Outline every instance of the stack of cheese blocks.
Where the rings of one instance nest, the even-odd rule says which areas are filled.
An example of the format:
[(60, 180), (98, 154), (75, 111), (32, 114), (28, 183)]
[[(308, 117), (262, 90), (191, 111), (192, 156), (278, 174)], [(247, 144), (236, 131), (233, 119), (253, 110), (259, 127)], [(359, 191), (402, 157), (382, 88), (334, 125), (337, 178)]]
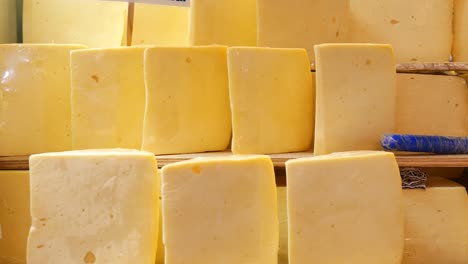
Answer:
[[(407, 133), (429, 135), (468, 136), (468, 89), (464, 79), (456, 76), (396, 74), (396, 62), (429, 62), (468, 61), (468, 2), (447, 0), (408, 1), (400, 0), (239, 0), (235, 1), (191, 0), (191, 8), (136, 3), (131, 11), (127, 3), (90, 0), (23, 0), (23, 44), (0, 44), (0, 156), (30, 155), (30, 171), (0, 171), (0, 264), (112, 263), (223, 264), (332, 263), (381, 264), (468, 264), (468, 197), (464, 187), (446, 179), (433, 177), (428, 180), (426, 189), (402, 190), (399, 170), (393, 153), (381, 152), (380, 139), (385, 133)], [(310, 151), (310, 157), (288, 161), (286, 165), (287, 187), (276, 187), (273, 162), (267, 154), (297, 152)], [(15, 1), (0, 2), (0, 42), (15, 42), (14, 25)], [(193, 153), (214, 152), (208, 156), (165, 166), (159, 172), (155, 155)], [(316, 72), (311, 72), (310, 63), (315, 63)], [(132, 11), (133, 23), (126, 21)]]

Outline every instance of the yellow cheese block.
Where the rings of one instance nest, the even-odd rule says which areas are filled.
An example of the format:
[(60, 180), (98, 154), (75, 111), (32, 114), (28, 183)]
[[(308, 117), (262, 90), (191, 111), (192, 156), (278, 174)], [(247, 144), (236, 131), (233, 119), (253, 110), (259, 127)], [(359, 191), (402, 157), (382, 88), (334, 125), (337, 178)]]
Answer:
[(166, 264), (180, 264), (184, 263), (197, 264), (217, 263), (230, 264), (248, 263), (263, 264), (276, 263), (278, 250), (278, 225), (274, 169), (270, 158), (266, 156), (228, 156), (212, 158), (199, 159), (173, 164), (163, 167), (162, 175), (163, 236), (166, 252)]
[(279, 230), (279, 243), (278, 260), (278, 264), (288, 264), (288, 227), (287, 204), (287, 187), (277, 187), (277, 200), (278, 208)]
[(312, 143), (314, 127), (314, 92), (315, 88), (310, 70), (310, 64), (305, 49), (286, 49), (237, 47), (228, 49), (229, 79), (233, 125), (232, 152), (242, 154), (260, 154), (290, 152), (308, 150)]
[(32, 225), (28, 242), (27, 256), (28, 264), (89, 263), (111, 263), (115, 264), (142, 263), (155, 264), (157, 244), (159, 212), (158, 203), (159, 189), (156, 160), (151, 153), (121, 150), (102, 150), (100, 151), (82, 151), (40, 154), (31, 156), (30, 161), (31, 185), (31, 205)]
[(17, 0), (0, 0), (0, 43), (17, 43)]
[(322, 1), (300, 0), (258, 0), (258, 46), (286, 48), (306, 48), (312, 61), (314, 60), (314, 45), (324, 43), (349, 42), (347, 13), (348, 15), (348, 0), (332, 0)]
[(26, 43), (48, 43), (71, 44), (84, 44), (90, 47), (104, 47), (125, 45), (127, 37), (126, 35), (128, 10), (128, 3), (93, 0), (23, 0), (23, 41)]
[(465, 79), (453, 76), (418, 74), (397, 74), (397, 99), (396, 132), (406, 134), (436, 135), (453, 136), (468, 136), (468, 89)]
[(92, 49), (71, 52), (71, 72), (72, 110), (71, 120), (72, 130), (72, 149), (119, 148), (141, 149), (143, 121), (145, 105), (145, 88), (143, 62), (145, 49), (141, 47), (124, 47), (120, 48)]
[(453, 24), (454, 33), (452, 53), (453, 57), (453, 61), (458, 62), (468, 62), (468, 2), (465, 0), (454, 0), (454, 26)]
[(29, 175), (28, 171), (0, 171), (0, 263), (5, 264), (26, 264), (26, 248), (28, 235), (31, 223), (29, 205)]
[(383, 134), (394, 132), (396, 95), (396, 77), (395, 62), (391, 46), (387, 45), (367, 44), (323, 44), (316, 47), (317, 98), (315, 136), (315, 154), (319, 155), (342, 151), (359, 150), (381, 150), (380, 141)]
[(214, 44), (232, 46), (256, 46), (257, 41), (257, 12), (256, 5), (257, 0), (242, 0), (230, 1), (208, 0), (191, 0), (190, 14), (189, 19), (189, 45), (209, 45)]
[(442, 263), (459, 264), (463, 264), (468, 263), (468, 197), (465, 189), (463, 186), (442, 178), (429, 178), (426, 190), (419, 189), (403, 191), (406, 205), (405, 246), (405, 252), (402, 264), (438, 264)]
[(299, 159), (286, 162), (288, 190), (287, 197), (288, 201), (289, 231), (289, 264), (313, 263), (400, 264), (403, 252), (404, 236), (404, 210), (400, 176), (398, 166), (392, 153), (378, 152), (358, 152), (354, 153), (339, 153), (317, 157)]
[(229, 96), (226, 55), (226, 47), (218, 46), (210, 47), (182, 47), (176, 48), (162, 47), (148, 48), (145, 54), (145, 72), (147, 103), (145, 114), (142, 149), (157, 154), (187, 153), (225, 150), (229, 144), (231, 133), (231, 121), (229, 103)]
[(393, 45), (398, 62), (441, 62), (448, 61), (451, 53), (452, 38), (453, 0), (431, 0), (419, 1), (397, 0), (350, 0), (350, 34), (351, 42), (364, 43), (376, 43), (389, 44)]
[(20, 45), (0, 45), (0, 156), (23, 155), (53, 151), (62, 151), (71, 149), (70, 127), (70, 50), (85, 48), (84, 46), (70, 45), (36, 45), (28, 44)]
[(182, 7), (135, 3), (135, 6), (133, 28), (132, 33), (132, 45), (148, 45), (171, 46), (184, 46), (188, 45), (188, 22), (189, 8)]

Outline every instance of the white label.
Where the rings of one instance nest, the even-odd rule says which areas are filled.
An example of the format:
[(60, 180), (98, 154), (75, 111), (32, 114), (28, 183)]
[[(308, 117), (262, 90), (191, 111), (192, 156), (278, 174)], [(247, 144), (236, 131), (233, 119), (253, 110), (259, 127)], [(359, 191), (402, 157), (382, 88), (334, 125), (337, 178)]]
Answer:
[(190, 0), (101, 0), (104, 1), (111, 1), (130, 2), (138, 3), (155, 4), (161, 5), (180, 6), (190, 6)]

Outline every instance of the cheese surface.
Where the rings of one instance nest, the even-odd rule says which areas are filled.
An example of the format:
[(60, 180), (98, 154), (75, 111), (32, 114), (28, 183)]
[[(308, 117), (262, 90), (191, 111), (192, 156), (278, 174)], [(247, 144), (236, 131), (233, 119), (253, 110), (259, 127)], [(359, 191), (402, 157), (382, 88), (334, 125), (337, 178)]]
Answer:
[(359, 150), (381, 150), (380, 139), (386, 133), (393, 133), (395, 124), (396, 84), (396, 66), (391, 46), (374, 44), (324, 44), (316, 46), (316, 72), (317, 78), (315, 140), (315, 154), (319, 155), (342, 151)]
[(360, 43), (375, 43), (390, 44), (393, 46), (398, 62), (443, 62), (448, 61), (451, 53), (452, 37), (453, 1), (430, 0), (420, 1), (394, 0), (350, 0), (349, 4), (350, 30), (350, 41)]
[(28, 264), (99, 263), (127, 264), (132, 263), (151, 264), (155, 263), (157, 245), (159, 212), (158, 203), (159, 190), (156, 161), (152, 153), (120, 150), (100, 150), (98, 151), (81, 151), (33, 155), (30, 159), (31, 209), (32, 225), (28, 241), (27, 258)]
[(246, 47), (236, 47), (228, 49), (229, 86), (232, 112), (233, 128), (232, 151), (237, 154), (260, 154), (290, 152), (307, 150), (311, 147), (314, 130), (314, 95), (315, 89), (310, 69), (310, 64), (305, 49), (250, 48)]
[(454, 22), (453, 28), (454, 32), (453, 39), (453, 45), (452, 49), (453, 61), (458, 62), (468, 62), (468, 46), (467, 48), (468, 40), (468, 1), (464, 0), (454, 0)]
[(454, 76), (419, 74), (397, 74), (397, 96), (396, 133), (409, 134), (431, 135), (454, 136), (468, 136), (468, 89), (465, 79)]
[(279, 230), (279, 243), (278, 260), (278, 264), (288, 264), (288, 226), (287, 203), (287, 187), (281, 187), (277, 186), (277, 200), (278, 208)]
[(24, 155), (52, 151), (62, 151), (71, 149), (70, 124), (70, 50), (86, 48), (84, 46), (72, 45), (36, 45), (28, 44), (20, 45), (0, 45), (0, 156)]
[(0, 3), (0, 43), (16, 43), (17, 41), (17, 0), (1, 0)]
[(226, 55), (226, 47), (220, 46), (204, 47), (158, 47), (146, 49), (145, 58), (145, 74), (147, 103), (145, 114), (142, 149), (157, 154), (187, 153), (225, 150), (228, 146), (231, 134), (231, 123)]
[(468, 196), (464, 187), (456, 183), (446, 179), (440, 178), (429, 178), (427, 184), (426, 190), (419, 189), (411, 190), (403, 190), (406, 208), (405, 241), (405, 248), (403, 264), (437, 264), (442, 263), (461, 264), (468, 263)]
[(145, 103), (145, 89), (143, 64), (144, 56), (144, 48), (131, 48), (114, 48), (73, 51), (71, 55), (71, 83), (72, 99), (71, 103), (72, 109), (71, 119), (72, 133), (72, 149), (118, 148), (141, 149)]
[(0, 263), (5, 264), (26, 264), (26, 248), (29, 230), (31, 225), (29, 205), (29, 175), (28, 171), (0, 171)]
[(289, 264), (309, 263), (390, 264), (400, 264), (403, 251), (404, 237), (404, 216), (401, 180), (397, 163), (392, 153), (378, 152), (357, 152), (355, 153), (340, 153), (316, 157), (299, 159), (286, 162), (286, 168), (288, 188), (287, 192), (289, 224)]
[(314, 59), (314, 45), (325, 43), (348, 42), (348, 7), (347, 0), (329, 0), (325, 1), (293, 0), (286, 1), (280, 0), (258, 0), (258, 46), (268, 47), (289, 48), (306, 48), (312, 62)]
[(136, 3), (135, 6), (133, 26), (132, 37), (132, 45), (148, 45), (171, 46), (184, 46), (188, 45), (188, 22), (189, 8), (159, 5)]
[(165, 246), (166, 264), (179, 264), (183, 263), (200, 264), (230, 264), (247, 263), (266, 264), (277, 263), (278, 243), (278, 226), (275, 179), (273, 165), (270, 158), (265, 156), (230, 156), (223, 157), (199, 159), (167, 165), (162, 170), (163, 237)]
[(128, 3), (93, 0), (23, 0), (23, 39), (25, 43), (48, 43), (71, 44), (84, 44), (92, 48), (103, 47), (111, 47), (125, 45), (127, 37), (126, 33), (128, 10)]
[(191, 0), (190, 14), (189, 19), (189, 45), (210, 45), (214, 44), (232, 46), (256, 46), (257, 32), (257, 0), (243, 0), (229, 1), (207, 0)]

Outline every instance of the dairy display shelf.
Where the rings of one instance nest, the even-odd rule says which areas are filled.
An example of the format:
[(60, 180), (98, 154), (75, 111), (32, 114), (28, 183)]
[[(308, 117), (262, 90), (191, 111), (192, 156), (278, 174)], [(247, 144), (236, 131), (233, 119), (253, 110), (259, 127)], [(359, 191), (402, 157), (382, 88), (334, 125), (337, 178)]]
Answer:
[[(400, 167), (468, 167), (468, 155), (453, 155), (409, 154), (398, 154), (396, 157), (398, 163)], [(228, 151), (224, 152), (196, 153), (192, 154), (164, 155), (156, 156), (159, 168), (169, 164), (194, 158), (227, 155), (233, 155)], [(28, 170), (28, 156), (12, 156), (10, 157), (0, 157), (0, 170)], [(309, 157), (313, 155), (311, 152), (299, 152), (297, 153), (293, 153), (275, 154), (269, 155), (272, 159), (274, 166), (277, 171), (284, 171), (285, 162), (291, 159)]]
[[(445, 73), (449, 72), (464, 73), (468, 73), (468, 63), (454, 62), (445, 62), (443, 63), (398, 63), (396, 67), (397, 72), (402, 73)], [(313, 62), (311, 65), (313, 71), (315, 71), (315, 65)]]

